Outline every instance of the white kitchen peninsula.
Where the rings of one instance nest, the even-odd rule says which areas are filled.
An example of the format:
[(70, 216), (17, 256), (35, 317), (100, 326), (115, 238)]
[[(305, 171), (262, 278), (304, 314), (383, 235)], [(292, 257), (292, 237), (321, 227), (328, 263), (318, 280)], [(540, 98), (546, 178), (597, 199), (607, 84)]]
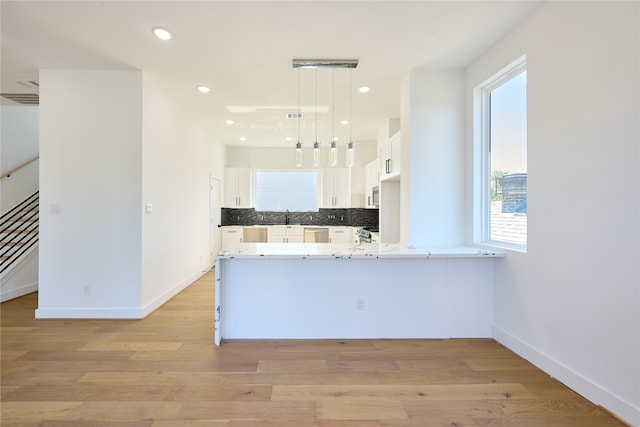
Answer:
[(215, 344), (219, 345), (222, 339), (315, 339), (491, 337), (493, 264), (503, 254), (464, 247), (435, 250), (403, 247), (391, 244), (297, 244), (243, 243), (219, 254), (216, 260), (215, 307)]

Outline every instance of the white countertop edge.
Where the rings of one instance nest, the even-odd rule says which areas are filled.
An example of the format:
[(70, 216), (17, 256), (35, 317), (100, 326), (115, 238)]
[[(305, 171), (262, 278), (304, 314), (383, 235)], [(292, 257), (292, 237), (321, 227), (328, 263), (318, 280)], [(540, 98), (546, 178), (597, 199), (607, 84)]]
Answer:
[(395, 244), (353, 244), (349, 243), (341, 244), (314, 244), (310, 243), (300, 244), (287, 243), (283, 244), (253, 243), (243, 243), (229, 250), (220, 252), (217, 258), (226, 259), (240, 258), (245, 259), (374, 259), (416, 259), (439, 258), (491, 258), (504, 257), (504, 253), (470, 247), (441, 248), (433, 249), (406, 247)]

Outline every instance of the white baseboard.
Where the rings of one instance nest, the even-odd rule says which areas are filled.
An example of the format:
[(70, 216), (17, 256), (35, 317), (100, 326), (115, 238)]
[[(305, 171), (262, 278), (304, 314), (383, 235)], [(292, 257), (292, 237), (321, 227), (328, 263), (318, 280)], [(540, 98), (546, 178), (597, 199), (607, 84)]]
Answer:
[(156, 298), (141, 308), (104, 308), (88, 309), (66, 308), (56, 308), (52, 309), (40, 308), (36, 310), (36, 318), (58, 319), (62, 318), (69, 319), (141, 319), (147, 316), (176, 295), (200, 277), (208, 272), (210, 268), (204, 266), (195, 273), (184, 279)]
[(142, 307), (142, 317), (145, 317), (152, 313), (180, 292), (193, 283), (198, 279), (208, 272), (212, 268), (209, 266), (204, 266), (197, 271), (173, 286), (169, 289)]
[(142, 311), (137, 308), (99, 308), (89, 309), (67, 308), (38, 308), (35, 312), (36, 319), (142, 319)]
[(601, 406), (632, 426), (640, 427), (640, 408), (614, 394), (569, 368), (502, 329), (493, 325), (493, 335), (494, 339), (550, 375), (595, 404)]
[(30, 284), (21, 286), (21, 287), (8, 290), (2, 290), (0, 293), (0, 302), (4, 302), (16, 298), (38, 291), (38, 282)]

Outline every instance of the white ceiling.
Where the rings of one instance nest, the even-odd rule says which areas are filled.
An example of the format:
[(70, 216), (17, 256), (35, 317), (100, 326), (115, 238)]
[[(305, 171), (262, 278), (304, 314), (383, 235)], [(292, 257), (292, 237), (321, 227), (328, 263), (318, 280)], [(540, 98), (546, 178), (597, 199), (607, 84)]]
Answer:
[[(463, 68), (496, 42), (540, 5), (540, 1), (293, 1), (289, 2), (259, 1), (101, 1), (41, 2), (4, 0), (0, 2), (1, 24), (1, 93), (34, 91), (14, 82), (18, 80), (38, 80), (38, 69), (140, 69), (158, 79), (171, 94), (222, 143), (258, 146), (293, 145), (297, 137), (298, 121), (286, 118), (286, 112), (297, 112), (299, 95), (304, 118), (300, 121), (302, 142), (311, 145), (317, 128), (319, 141), (328, 142), (334, 133), (342, 143), (349, 138), (349, 128), (336, 123), (352, 114), (351, 134), (355, 141), (375, 140), (380, 123), (386, 118), (400, 117), (400, 82), (407, 72), (414, 69)], [(354, 71), (318, 69), (316, 98), (316, 70), (291, 68), (293, 59), (359, 59), (359, 65)], [(165, 27), (175, 35), (173, 40), (164, 43), (152, 36), (152, 27)], [(200, 83), (209, 86), (212, 92), (203, 95), (195, 89)], [(355, 90), (362, 85), (371, 86), (370, 92), (364, 96)], [(225, 124), (226, 119), (234, 119), (234, 125)], [(3, 105), (13, 103), (2, 98)]]

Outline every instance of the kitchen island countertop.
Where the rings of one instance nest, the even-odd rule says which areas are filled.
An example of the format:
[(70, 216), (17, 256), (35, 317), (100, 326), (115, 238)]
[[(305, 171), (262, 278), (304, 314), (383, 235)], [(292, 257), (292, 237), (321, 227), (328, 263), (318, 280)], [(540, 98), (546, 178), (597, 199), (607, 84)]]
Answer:
[(340, 244), (314, 243), (242, 243), (219, 253), (218, 258), (242, 258), (246, 259), (257, 258), (319, 258), (443, 258), (503, 257), (504, 253), (469, 247), (435, 248), (405, 247), (398, 244), (378, 243), (344, 243)]

